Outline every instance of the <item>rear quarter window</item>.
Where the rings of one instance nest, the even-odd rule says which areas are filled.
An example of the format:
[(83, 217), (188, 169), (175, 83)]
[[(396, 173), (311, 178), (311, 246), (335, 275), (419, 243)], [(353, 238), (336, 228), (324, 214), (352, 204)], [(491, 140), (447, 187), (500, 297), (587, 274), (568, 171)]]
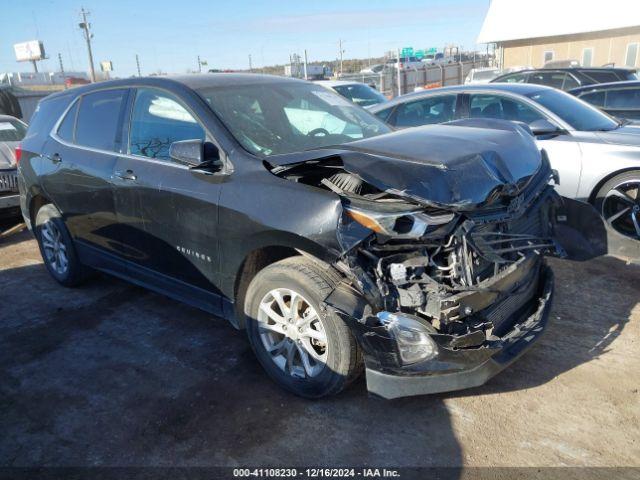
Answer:
[(30, 121), (28, 129), (22, 144), (24, 150), (35, 152), (39, 152), (57, 121), (72, 100), (72, 96), (60, 96), (40, 101)]

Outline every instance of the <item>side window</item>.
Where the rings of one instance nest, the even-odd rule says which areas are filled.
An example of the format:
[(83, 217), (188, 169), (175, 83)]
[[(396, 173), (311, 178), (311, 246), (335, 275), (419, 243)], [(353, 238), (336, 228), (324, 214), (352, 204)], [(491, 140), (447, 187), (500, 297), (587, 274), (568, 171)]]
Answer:
[(205, 140), (205, 131), (191, 114), (170, 94), (154, 89), (141, 88), (137, 90), (131, 118), (129, 141), (129, 153), (136, 155), (165, 160), (170, 160), (169, 149), (172, 142), (195, 139)]
[(584, 48), (582, 54), (582, 66), (585, 67), (592, 67), (593, 48)]
[(562, 88), (564, 89), (562, 90), (568, 90), (579, 87), (580, 85), (578, 82), (571, 74), (567, 73), (565, 77), (564, 83)]
[(625, 66), (631, 67), (635, 67), (636, 65), (638, 55), (639, 45), (638, 43), (629, 43), (627, 46), (625, 58)]
[(75, 124), (79, 103), (79, 101), (75, 101), (73, 105), (69, 110), (60, 125), (57, 131), (57, 135), (63, 140), (72, 143), (74, 142), (74, 130)]
[(526, 75), (528, 74), (522, 73), (516, 73), (503, 77), (500, 81), (500, 82), (513, 83), (525, 83), (526, 81)]
[(509, 98), (495, 95), (481, 94), (472, 94), (470, 97), (470, 118), (489, 118), (523, 122), (529, 124), (536, 120), (545, 119), (542, 115), (534, 109), (523, 102)]
[(81, 96), (76, 124), (75, 143), (84, 146), (105, 150), (115, 150), (115, 144), (121, 108), (126, 91), (113, 89), (95, 92)]
[(375, 115), (377, 117), (386, 123), (391, 113), (393, 112), (394, 108), (392, 107), (376, 112)]
[(397, 108), (390, 123), (395, 126), (402, 127), (408, 127), (447, 122), (454, 119), (456, 99), (456, 95), (443, 95), (431, 97), (400, 105)]
[(607, 108), (618, 109), (640, 109), (640, 88), (633, 89), (627, 88), (629, 89), (610, 90), (608, 91), (605, 105)]
[(603, 70), (602, 71), (594, 70), (590, 70), (588, 71), (582, 72), (597, 83), (602, 83), (615, 82), (620, 80), (620, 79), (615, 72)]
[(605, 92), (601, 90), (599, 91), (595, 91), (580, 95), (579, 98), (593, 105), (600, 107), (604, 106), (605, 100)]
[(565, 79), (565, 73), (561, 72), (535, 72), (530, 75), (529, 82), (530, 83), (545, 85), (555, 88), (562, 89), (563, 84)]

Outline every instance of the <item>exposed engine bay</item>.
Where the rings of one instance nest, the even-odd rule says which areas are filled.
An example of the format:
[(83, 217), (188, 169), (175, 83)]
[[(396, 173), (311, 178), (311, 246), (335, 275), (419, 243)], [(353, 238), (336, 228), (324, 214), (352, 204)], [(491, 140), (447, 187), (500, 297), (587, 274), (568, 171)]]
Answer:
[(438, 333), (466, 337), (461, 346), (478, 345), (509, 330), (515, 313), (536, 296), (542, 253), (550, 250), (562, 255), (561, 249), (553, 239), (554, 213), (559, 198), (549, 183), (553, 175), (545, 158), (536, 173), (515, 185), (499, 185), (487, 196), (482, 205), (462, 206), (439, 205), (427, 200), (407, 197), (404, 192), (391, 189), (381, 190), (344, 169), (339, 157), (274, 168), (272, 172), (287, 179), (330, 190), (341, 196), (345, 212), (338, 230), (348, 245), (350, 235), (357, 236), (363, 227), (374, 232), (348, 250), (336, 265), (376, 310), (409, 314)]

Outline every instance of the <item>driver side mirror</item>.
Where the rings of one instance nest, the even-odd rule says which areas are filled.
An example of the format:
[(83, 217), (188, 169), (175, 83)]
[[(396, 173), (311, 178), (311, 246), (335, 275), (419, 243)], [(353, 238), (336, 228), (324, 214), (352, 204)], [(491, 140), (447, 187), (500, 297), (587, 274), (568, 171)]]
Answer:
[(170, 146), (169, 151), (169, 156), (175, 161), (179, 163), (195, 169), (202, 168), (220, 167), (221, 165), (219, 152), (216, 146), (209, 142), (206, 143), (198, 139), (186, 140), (173, 142)]
[(529, 124), (529, 127), (534, 136), (552, 135), (556, 135), (560, 134), (565, 133), (565, 131), (549, 121), (545, 119), (539, 119), (541, 120), (536, 120)]

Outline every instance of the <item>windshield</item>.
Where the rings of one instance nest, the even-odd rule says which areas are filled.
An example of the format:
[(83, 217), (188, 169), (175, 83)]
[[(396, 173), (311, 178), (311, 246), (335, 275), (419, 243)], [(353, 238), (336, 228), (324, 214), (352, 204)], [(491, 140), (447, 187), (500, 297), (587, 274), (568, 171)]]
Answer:
[(22, 123), (17, 121), (11, 120), (6, 121), (0, 120), (0, 142), (8, 141), (21, 141), (24, 137), (26, 133), (26, 127)]
[(555, 90), (543, 90), (526, 95), (531, 99), (549, 110), (559, 117), (574, 129), (580, 131), (601, 131), (612, 130), (618, 127), (619, 123), (596, 108), (577, 98), (564, 92)]
[(337, 94), (322, 87), (304, 83), (279, 83), (236, 86), (226, 86), (199, 90), (200, 95), (207, 101), (213, 110), (241, 145), (250, 152), (262, 156), (284, 154), (341, 144), (390, 132), (390, 128), (372, 115)]
[(345, 85), (339, 85), (333, 87), (338, 93), (356, 104), (364, 107), (374, 105), (385, 102), (386, 98), (377, 91), (367, 85), (357, 83), (359, 84)]

